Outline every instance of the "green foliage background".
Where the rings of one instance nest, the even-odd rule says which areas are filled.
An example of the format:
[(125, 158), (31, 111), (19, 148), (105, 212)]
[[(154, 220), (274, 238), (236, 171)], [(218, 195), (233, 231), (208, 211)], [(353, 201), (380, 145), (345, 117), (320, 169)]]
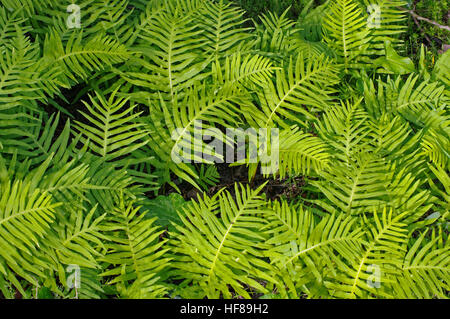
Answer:
[[(426, 48), (420, 47), (415, 60), (404, 55), (406, 24), (405, 1), (330, 0), (324, 3), (304, 2), (287, 12), (283, 0), (252, 22), (240, 7), (226, 1), (198, 0), (79, 0), (81, 28), (67, 28), (69, 0), (1, 0), (0, 17), (0, 295), (7, 298), (448, 298), (450, 273), (449, 234), (449, 144), (450, 50), (429, 62)], [(185, 145), (198, 120), (218, 138), (224, 138), (224, 127), (279, 129), (280, 161), (277, 175), (259, 174), (261, 164), (237, 162), (246, 178), (238, 183), (224, 183), (234, 169), (191, 155), (197, 161), (176, 163), (171, 157)], [(375, 2), (382, 8), (379, 27), (370, 27), (367, 6)], [(200, 147), (203, 154), (220, 159), (207, 142), (195, 136), (190, 142)], [(271, 197), (267, 189), (273, 182), (290, 189)]]

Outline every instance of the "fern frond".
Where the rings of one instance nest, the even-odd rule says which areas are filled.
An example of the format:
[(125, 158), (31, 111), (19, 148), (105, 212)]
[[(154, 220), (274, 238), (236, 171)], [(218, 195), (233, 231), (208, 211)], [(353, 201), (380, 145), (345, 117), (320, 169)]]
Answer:
[(100, 226), (106, 215), (105, 213), (102, 216), (95, 218), (96, 206), (90, 212), (85, 213), (80, 210), (75, 214), (71, 214), (65, 221), (61, 220), (58, 222), (62, 223), (55, 229), (58, 235), (58, 242), (53, 243), (50, 241), (49, 245), (54, 245), (57, 256), (59, 262), (66, 265), (74, 264), (81, 267), (92, 268), (101, 268), (96, 258), (103, 256), (99, 251), (101, 249), (105, 250), (103, 242), (106, 238), (100, 231)]
[[(52, 114), (48, 120), (44, 121), (41, 114), (38, 118), (34, 118), (23, 122), (23, 126), (20, 132), (21, 136), (20, 140), (16, 140), (12, 146), (9, 142), (4, 142), (4, 153), (16, 153), (21, 157), (28, 157), (33, 165), (42, 163), (53, 154), (53, 164), (57, 165), (59, 163), (63, 165), (73, 158), (76, 150), (75, 147), (79, 139), (77, 138), (70, 142), (71, 129), (70, 120), (66, 122), (61, 132), (56, 137), (56, 131), (60, 121), (60, 113)], [(35, 122), (41, 124), (36, 126)]]
[(370, 31), (367, 27), (367, 18), (357, 4), (352, 0), (337, 0), (330, 4), (329, 13), (323, 18), (324, 38), (325, 42), (332, 48), (339, 57), (338, 62), (343, 64), (346, 71), (350, 68), (359, 68), (363, 66), (364, 56), (371, 40)]
[(406, 253), (402, 269), (402, 276), (399, 276), (398, 281), (394, 286), (395, 290), (401, 298), (418, 298), (422, 299), (441, 298), (447, 298), (447, 294), (450, 283), (450, 257), (448, 253), (449, 245), (441, 246), (437, 245), (438, 238), (427, 242), (425, 239), (425, 231), (414, 243)]
[(182, 102), (176, 102), (172, 105), (168, 104), (161, 98), (159, 105), (155, 105), (149, 116), (143, 120), (147, 124), (151, 141), (149, 145), (155, 158), (153, 164), (156, 168), (164, 170), (166, 174), (170, 171), (198, 188), (196, 181), (198, 175), (190, 164), (195, 163), (211, 163), (213, 158), (216, 162), (224, 162), (223, 153), (203, 141), (201, 134), (209, 135), (223, 143), (228, 143), (223, 133), (215, 127), (220, 125), (226, 127), (239, 127), (241, 112), (252, 106), (249, 102), (247, 93), (235, 87), (226, 86), (216, 92), (215, 96), (207, 93), (214, 88), (208, 88), (204, 86), (198, 86), (191, 89)]
[(275, 67), (270, 59), (260, 56), (247, 55), (242, 57), (240, 53), (236, 53), (229, 57), (227, 57), (223, 63), (217, 62), (213, 64), (212, 74), (214, 82), (222, 86), (226, 85), (233, 86), (241, 86), (251, 88), (255, 85), (262, 87), (271, 80), (272, 74), (280, 68)]
[(311, 212), (302, 208), (290, 207), (286, 201), (273, 203), (272, 210), (268, 213), (269, 223), (263, 230), (271, 237), (266, 243), (271, 246), (265, 253), (279, 267), (289, 269), (291, 276), (300, 278), (311, 271), (318, 282), (322, 281), (323, 267), (335, 273), (336, 259), (352, 262), (361, 250), (364, 243), (364, 233), (361, 228), (355, 227), (355, 218), (333, 215), (325, 216), (318, 224)]
[(40, 66), (37, 65), (39, 53), (39, 47), (37, 43), (32, 43), (29, 38), (25, 36), (25, 30), (20, 29), (17, 25), (15, 37), (2, 45), (2, 53), (0, 56), (0, 116), (6, 111), (18, 106), (25, 106), (32, 109), (36, 109), (36, 105), (32, 102), (35, 100), (44, 100), (45, 98), (42, 89), (42, 82), (40, 70)]
[(314, 119), (314, 111), (326, 109), (327, 102), (333, 99), (332, 95), (335, 91), (332, 86), (338, 82), (337, 70), (330, 60), (323, 56), (313, 60), (307, 60), (300, 54), (295, 61), (291, 59), (287, 71), (276, 71), (276, 83), (270, 82), (264, 91), (264, 95), (260, 96), (262, 110), (262, 114), (255, 114), (255, 120), (259, 127), (272, 127), (275, 123), (283, 126), (283, 120), (286, 119), (305, 126), (305, 120)]
[(85, 42), (82, 37), (82, 32), (72, 34), (65, 45), (58, 34), (53, 32), (46, 36), (44, 43), (44, 64), (48, 67), (58, 67), (60, 78), (60, 86), (70, 87), (71, 82), (77, 83), (79, 79), (85, 79), (91, 74), (96, 71), (103, 70), (108, 66), (125, 61), (130, 57), (130, 53), (126, 47), (115, 40), (106, 36), (97, 36)]
[(165, 266), (170, 259), (164, 256), (168, 250), (164, 248), (165, 240), (159, 240), (159, 236), (163, 233), (159, 228), (154, 226), (154, 219), (145, 219), (145, 214), (138, 214), (140, 208), (133, 208), (131, 204), (126, 206), (122, 200), (119, 207), (113, 211), (107, 219), (107, 223), (102, 226), (102, 230), (107, 232), (108, 243), (105, 245), (108, 251), (104, 259), (108, 263), (112, 265), (112, 269), (103, 272), (102, 276), (110, 276), (114, 277), (107, 284), (114, 285), (121, 297), (134, 299), (137, 298), (159, 298), (164, 297), (166, 290), (162, 284), (158, 281), (159, 277), (158, 274), (164, 270)]
[[(267, 275), (272, 267), (261, 259), (262, 253), (257, 244), (265, 240), (257, 230), (264, 224), (264, 202), (259, 194), (262, 189), (252, 190), (248, 187), (235, 185), (236, 200), (232, 198), (231, 194), (227, 192), (220, 192), (211, 198), (206, 196), (198, 198), (199, 202), (193, 202), (179, 214), (184, 226), (176, 226), (177, 230), (174, 234), (173, 251), (177, 257), (173, 264), (177, 270), (177, 275), (194, 283), (202, 289), (205, 296), (213, 299), (222, 296), (229, 299), (232, 295), (230, 288), (237, 294), (246, 298), (251, 298), (244, 285), (248, 285), (264, 293), (266, 290), (257, 279), (273, 281), (271, 277)], [(217, 218), (216, 214), (220, 214), (221, 218)]]
[(216, 58), (220, 58), (237, 50), (237, 45), (248, 39), (252, 36), (250, 32), (251, 28), (245, 28), (241, 27), (245, 20), (241, 18), (244, 14), (244, 11), (234, 6), (230, 3), (226, 4), (222, 1), (217, 2), (211, 1), (206, 1), (205, 4), (204, 9), (199, 12), (201, 16), (197, 19), (201, 21), (201, 27), (205, 32), (201, 35), (207, 38), (204, 49), (208, 54), (212, 54)]
[(407, 6), (407, 1), (399, 0), (392, 1), (390, 0), (362, 0), (363, 4), (368, 10), (367, 22), (370, 30), (371, 41), (370, 42), (370, 47), (367, 53), (378, 55), (385, 55), (384, 42), (388, 41), (394, 44), (400, 44), (403, 42), (399, 39), (399, 35), (405, 32), (406, 27), (403, 22), (407, 19), (405, 11), (400, 8)]
[(339, 105), (334, 105), (325, 110), (323, 118), (318, 124), (319, 133), (324, 140), (328, 140), (330, 145), (335, 151), (335, 157), (339, 159), (343, 162), (349, 164), (365, 146), (368, 143), (367, 136), (370, 132), (367, 126), (368, 115), (360, 106), (361, 101), (352, 101), (341, 101)]
[(143, 124), (139, 123), (136, 119), (143, 112), (135, 113), (134, 110), (138, 105), (135, 104), (129, 107), (124, 107), (128, 104), (128, 99), (116, 97), (117, 90), (110, 95), (108, 99), (96, 92), (96, 98), (90, 97), (92, 107), (89, 103), (83, 102), (90, 114), (79, 112), (88, 120), (89, 124), (85, 124), (77, 121), (75, 128), (82, 134), (81, 141), (85, 143), (90, 140), (89, 148), (95, 153), (104, 158), (105, 161), (109, 161), (132, 152), (146, 144), (140, 140), (149, 133), (142, 129)]
[(254, 22), (256, 29), (256, 38), (250, 47), (257, 50), (259, 54), (283, 61), (288, 61), (289, 57), (294, 53), (295, 49), (294, 43), (300, 30), (295, 26), (295, 22), (286, 17), (288, 10), (279, 15), (269, 12), (260, 16), (261, 23)]
[(48, 194), (42, 193), (36, 190), (30, 191), (31, 183), (24, 183), (19, 180), (5, 182), (0, 185), (0, 258), (0, 275), (9, 279), (19, 291), (23, 292), (23, 289), (19, 283), (16, 276), (19, 276), (34, 285), (37, 281), (33, 276), (44, 277), (41, 267), (36, 267), (35, 261), (32, 256), (36, 254), (43, 237), (47, 234), (55, 217), (55, 209), (60, 205), (52, 201), (52, 197)]
[[(367, 155), (362, 155), (348, 164), (341, 163), (338, 167), (336, 163), (332, 172), (323, 171), (320, 175), (324, 178), (310, 183), (318, 188), (328, 199), (336, 207), (340, 210), (347, 213), (360, 213), (370, 207), (377, 207), (381, 205), (386, 195), (385, 184), (386, 166), (386, 162), (375, 157)], [(336, 211), (332, 208), (328, 208), (324, 201), (316, 202), (331, 212)]]
[(26, 32), (30, 31), (30, 27), (25, 26), (24, 23), (27, 20), (20, 16), (20, 9), (12, 12), (8, 12), (6, 7), (0, 7), (0, 43), (2, 46), (5, 45), (11, 41), (17, 36), (20, 31)]
[(339, 263), (338, 266), (342, 271), (325, 281), (325, 285), (329, 290), (332, 296), (343, 298), (354, 298), (358, 297), (367, 298), (371, 295), (382, 297), (392, 297), (391, 286), (395, 277), (399, 275), (400, 270), (402, 266), (402, 259), (406, 249), (407, 235), (406, 224), (402, 222), (404, 214), (399, 214), (394, 218), (392, 210), (388, 212), (385, 208), (380, 217), (375, 211), (373, 224), (369, 226), (367, 242), (359, 256), (350, 264)]
[(323, 170), (328, 168), (330, 163), (330, 156), (327, 144), (319, 138), (303, 132), (298, 129), (298, 127), (294, 127), (288, 130), (282, 130), (280, 134), (279, 149), (279, 174), (281, 179), (288, 175), (298, 174), (309, 175), (311, 171), (313, 172), (320, 172)]
[(437, 79), (441, 81), (448, 87), (450, 86), (450, 66), (449, 68), (450, 62), (450, 53), (448, 50), (444, 53), (443, 53), (437, 61), (433, 70), (433, 76)]
[(204, 31), (198, 28), (192, 15), (183, 15), (183, 13), (177, 10), (174, 14), (163, 11), (143, 26), (139, 36), (142, 40), (139, 43), (136, 48), (143, 57), (132, 62), (136, 64), (135, 70), (119, 73), (125, 80), (134, 85), (155, 92), (163, 92), (167, 94), (167, 100), (173, 100), (178, 92), (181, 95), (182, 90), (205, 78), (208, 75), (203, 72), (212, 59), (204, 59), (200, 54), (200, 48), (204, 47), (205, 41), (201, 36)]

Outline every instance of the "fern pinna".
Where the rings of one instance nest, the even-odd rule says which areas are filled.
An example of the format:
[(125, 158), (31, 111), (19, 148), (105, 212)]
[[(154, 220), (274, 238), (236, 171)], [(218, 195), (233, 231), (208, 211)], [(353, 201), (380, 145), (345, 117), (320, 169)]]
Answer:
[[(450, 119), (448, 111), (450, 50), (443, 54), (432, 67), (425, 62), (426, 51), (423, 47), (417, 64), (401, 54), (405, 15), (403, 1), (331, 0), (320, 6), (306, 5), (297, 21), (269, 12), (256, 21), (246, 20), (244, 11), (229, 1), (197, 0), (62, 0), (2, 0), (0, 11), (0, 295), (6, 299), (19, 295), (25, 298), (295, 298), (445, 298), (449, 297), (450, 261), (448, 234), (450, 201), (449, 154)], [(197, 123), (230, 147), (237, 142), (225, 137), (225, 128), (279, 129), (279, 170), (274, 174), (258, 174), (259, 164), (248, 159), (229, 165), (218, 165), (194, 154), (191, 161), (173, 162), (173, 151), (185, 145), (188, 136), (204, 155), (215, 156), (209, 142), (195, 135)], [(68, 25), (68, 5), (76, 5), (80, 26)], [(274, 196), (268, 191), (273, 185), (283, 189)], [(381, 15), (375, 19), (368, 5)], [(244, 178), (230, 176), (237, 169)]]

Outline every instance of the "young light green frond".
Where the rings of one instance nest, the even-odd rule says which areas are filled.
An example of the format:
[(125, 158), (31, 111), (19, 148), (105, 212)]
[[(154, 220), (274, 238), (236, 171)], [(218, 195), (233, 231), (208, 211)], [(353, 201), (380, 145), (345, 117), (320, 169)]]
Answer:
[(52, 197), (48, 194), (42, 193), (36, 190), (30, 191), (30, 183), (24, 183), (19, 180), (3, 182), (0, 186), (0, 276), (8, 278), (20, 291), (24, 291), (18, 282), (16, 276), (19, 276), (34, 285), (36, 281), (35, 276), (43, 276), (42, 268), (35, 265), (32, 257), (39, 247), (43, 237), (48, 231), (55, 218), (55, 209), (59, 204), (52, 201)]
[[(212, 298), (224, 297), (231, 298), (230, 288), (236, 293), (246, 298), (250, 298), (248, 292), (244, 289), (244, 285), (249, 285), (258, 291), (265, 292), (266, 290), (258, 280), (274, 281), (271, 277), (266, 275), (272, 268), (262, 258), (262, 252), (257, 246), (265, 240), (258, 232), (258, 228), (264, 225), (264, 202), (259, 194), (262, 188), (252, 190), (236, 183), (235, 188), (235, 200), (229, 192), (220, 192), (211, 198), (207, 197), (199, 198), (199, 202), (192, 202), (190, 206), (183, 209), (184, 213), (179, 214), (184, 226), (177, 226), (176, 240), (172, 249), (177, 257), (173, 265), (178, 270), (177, 275), (190, 281), (200, 286), (205, 296)], [(220, 214), (220, 219), (215, 214)]]
[(59, 226), (55, 229), (58, 235), (58, 242), (49, 242), (49, 246), (54, 246), (59, 262), (65, 265), (69, 265), (73, 264), (81, 267), (92, 268), (101, 268), (96, 258), (102, 257), (101, 251), (105, 250), (103, 242), (106, 238), (100, 231), (101, 224), (104, 219), (106, 214), (99, 217), (94, 217), (96, 206), (90, 212), (86, 213), (81, 210), (74, 214), (69, 215), (64, 224)]
[(102, 279), (100, 275), (100, 271), (97, 269), (88, 268), (80, 267), (80, 287), (76, 289), (72, 289), (66, 298), (89, 299), (98, 299), (105, 298), (105, 289), (103, 288)]
[(383, 298), (392, 297), (391, 286), (395, 279), (399, 275), (402, 264), (402, 259), (406, 250), (407, 234), (406, 224), (402, 222), (403, 214), (399, 214), (394, 218), (392, 210), (388, 212), (385, 208), (380, 215), (375, 212), (373, 222), (369, 227), (367, 234), (367, 243), (356, 259), (351, 264), (347, 264), (339, 262), (337, 266), (341, 270), (335, 276), (331, 276), (325, 282), (325, 286), (329, 289), (331, 296), (342, 298), (354, 298), (358, 297), (367, 298), (371, 295)]
[(370, 31), (367, 25), (367, 17), (359, 7), (357, 3), (353, 0), (337, 0), (330, 3), (329, 13), (323, 18), (324, 38), (325, 42), (332, 48), (338, 57), (338, 62), (343, 64), (346, 71), (350, 68), (359, 68), (363, 67), (365, 55), (371, 40)]
[(372, 120), (368, 123), (371, 129), (369, 135), (371, 139), (370, 143), (374, 148), (374, 152), (382, 156), (385, 156), (389, 158), (394, 158), (401, 155), (407, 151), (413, 139), (410, 125), (401, 120), (399, 116), (392, 118), (386, 114), (380, 118)]
[[(385, 187), (385, 179), (388, 172), (386, 168), (387, 164), (383, 159), (379, 159), (373, 156), (361, 154), (358, 158), (349, 163), (334, 164), (334, 169), (331, 171), (323, 171), (320, 175), (324, 178), (318, 181), (313, 181), (310, 183), (318, 188), (337, 209), (348, 214), (355, 214), (362, 213), (370, 207), (377, 207), (383, 204), (387, 193)], [(317, 204), (325, 204), (323, 200)], [(330, 212), (335, 212), (332, 208)], [(323, 208), (327, 209), (326, 204)]]
[(104, 259), (108, 263), (114, 267), (101, 275), (113, 278), (107, 283), (114, 286), (120, 297), (133, 299), (148, 298), (159, 298), (164, 297), (166, 290), (164, 286), (159, 282), (159, 274), (167, 269), (164, 268), (170, 259), (164, 256), (167, 251), (164, 240), (160, 240), (159, 238), (163, 231), (153, 225), (155, 219), (145, 219), (145, 213), (139, 214), (139, 208), (134, 208), (131, 204), (127, 205), (122, 201), (119, 207), (112, 211), (106, 219), (106, 223), (101, 226), (102, 230), (107, 233), (108, 243), (105, 245), (108, 250)]
[(314, 216), (311, 212), (302, 208), (290, 207), (287, 202), (275, 202), (271, 210), (267, 215), (270, 223), (263, 229), (271, 237), (267, 242), (270, 247), (265, 254), (281, 269), (287, 268), (291, 272), (312, 272), (316, 280), (322, 281), (323, 268), (335, 272), (336, 259), (343, 261), (352, 262), (357, 257), (365, 243), (364, 234), (361, 228), (356, 227), (354, 218), (333, 215), (325, 216), (320, 223), (316, 223)]
[(402, 86), (398, 79), (395, 84), (398, 93), (395, 107), (397, 112), (413, 123), (420, 126), (432, 127), (439, 130), (444, 122), (443, 122), (440, 110), (444, 110), (446, 105), (443, 93), (444, 91), (444, 87), (440, 86), (438, 82), (430, 83), (426, 81), (422, 82), (416, 86), (416, 84), (419, 78), (411, 74)]
[(367, 137), (370, 132), (367, 125), (368, 115), (362, 108), (359, 101), (341, 101), (340, 105), (333, 105), (326, 109), (321, 120), (317, 123), (320, 135), (325, 140), (329, 141), (330, 146), (335, 150), (334, 156), (343, 162), (349, 165), (368, 143)]
[(422, 154), (426, 157), (433, 163), (440, 167), (445, 169), (449, 169), (450, 161), (449, 163), (450, 155), (450, 139), (448, 134), (439, 134), (430, 129), (427, 133), (422, 140), (421, 144), (423, 150)]
[(89, 166), (85, 164), (78, 165), (73, 160), (62, 166), (58, 166), (58, 169), (54, 169), (47, 171), (38, 185), (38, 189), (44, 192), (48, 192), (50, 194), (59, 202), (63, 203), (62, 208), (65, 213), (83, 209), (84, 201), (87, 200), (86, 193), (96, 188), (96, 185), (90, 185)]
[(436, 209), (440, 214), (445, 215), (450, 209), (450, 176), (447, 170), (437, 166), (431, 164), (428, 166), (430, 170), (430, 175), (428, 178), (428, 183), (430, 187), (432, 193), (438, 199), (436, 205)]
[(223, 63), (217, 62), (213, 64), (213, 69), (212, 74), (215, 82), (223, 86), (242, 86), (251, 88), (255, 85), (263, 87), (270, 81), (274, 71), (280, 69), (274, 65), (271, 60), (262, 56), (254, 55), (247, 55), (242, 57), (240, 53), (236, 53), (229, 57), (227, 57)]
[(323, 56), (315, 59), (305, 59), (301, 54), (294, 60), (292, 58), (286, 71), (282, 70), (276, 72), (276, 78), (275, 83), (270, 82), (264, 91), (264, 95), (260, 97), (262, 110), (262, 114), (257, 115), (256, 121), (260, 127), (270, 127), (276, 124), (283, 125), (284, 119), (304, 125), (306, 120), (314, 119), (314, 111), (326, 109), (327, 105), (333, 97), (332, 96), (335, 91), (332, 86), (338, 82), (337, 69), (330, 60)]
[(280, 134), (279, 149), (279, 174), (281, 179), (289, 175), (308, 175), (312, 172), (321, 172), (329, 167), (331, 155), (329, 153), (328, 145), (319, 138), (303, 132), (297, 127), (292, 127), (294, 128), (282, 130)]

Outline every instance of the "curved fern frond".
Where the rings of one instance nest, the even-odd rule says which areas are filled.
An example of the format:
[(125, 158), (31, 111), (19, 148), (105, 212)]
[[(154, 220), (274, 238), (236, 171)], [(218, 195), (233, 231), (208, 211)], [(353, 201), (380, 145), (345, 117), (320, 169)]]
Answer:
[(282, 130), (280, 134), (279, 149), (279, 172), (280, 178), (284, 178), (287, 175), (300, 174), (305, 175), (309, 175), (311, 171), (316, 172), (320, 172), (328, 168), (330, 163), (330, 156), (327, 144), (319, 138), (303, 132), (298, 129), (298, 127), (294, 127), (289, 130)]
[(223, 63), (217, 62), (213, 64), (212, 74), (215, 82), (216, 83), (222, 86), (228, 85), (231, 86), (241, 86), (251, 88), (255, 85), (262, 87), (271, 80), (272, 74), (280, 68), (275, 67), (270, 59), (256, 55), (247, 55), (242, 57), (240, 53), (236, 53), (229, 57), (227, 57)]

